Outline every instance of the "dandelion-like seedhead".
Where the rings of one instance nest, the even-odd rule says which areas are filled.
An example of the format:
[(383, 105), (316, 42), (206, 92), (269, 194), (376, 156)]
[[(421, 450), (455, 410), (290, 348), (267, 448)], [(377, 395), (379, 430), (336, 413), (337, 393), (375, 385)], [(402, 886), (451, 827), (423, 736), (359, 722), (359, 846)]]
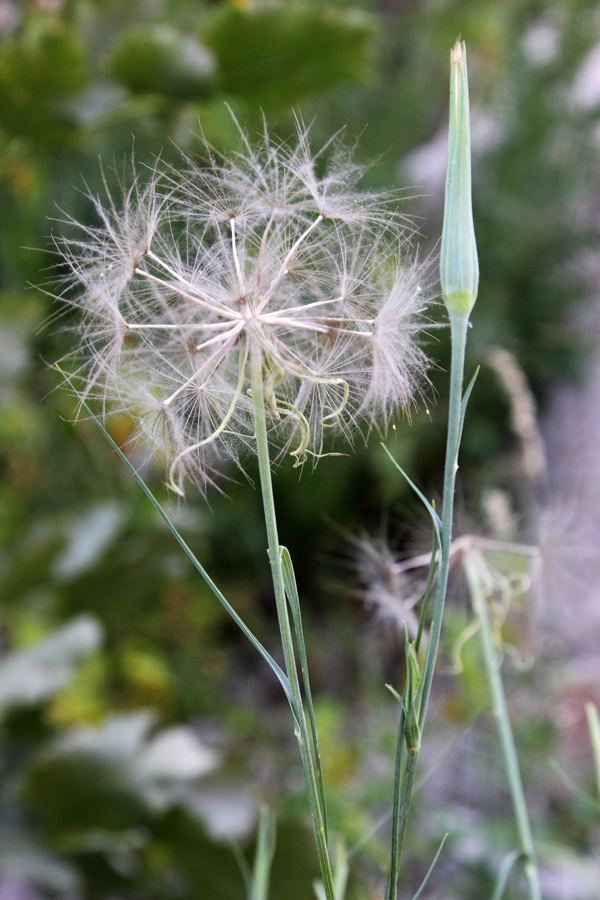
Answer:
[[(468, 568), (474, 568), (488, 607), (498, 653), (509, 655), (517, 668), (529, 668), (533, 661), (533, 649), (528, 631), (533, 614), (533, 592), (540, 574), (541, 553), (538, 547), (465, 533), (450, 544), (450, 565), (457, 575), (465, 575)], [(431, 563), (431, 553), (399, 559), (385, 540), (364, 535), (353, 540), (356, 572), (361, 586), (362, 599), (381, 621), (396, 623), (402, 635), (406, 626), (410, 638), (417, 634), (419, 617), (415, 608), (424, 597)], [(470, 622), (459, 635), (452, 649), (453, 672), (462, 672), (462, 654), (465, 644), (478, 632), (477, 620)], [(505, 638), (502, 632), (510, 614), (512, 621), (510, 631), (518, 636), (518, 647)]]
[(239, 460), (241, 450), (254, 450), (253, 406), (250, 387), (250, 366), (260, 364), (271, 437), (300, 464), (323, 453), (324, 433), (335, 428), (350, 438), (361, 420), (386, 425), (395, 411), (408, 406), (423, 379), (427, 359), (415, 340), (427, 302), (423, 285), (425, 269), (410, 246), (411, 229), (393, 208), (390, 196), (358, 191), (356, 184), (362, 173), (336, 139), (315, 157), (310, 152), (307, 130), (299, 125), (295, 146), (287, 147), (265, 133), (255, 149), (241, 130), (239, 150), (231, 159), (219, 159), (208, 147), (205, 167), (185, 158), (185, 171), (153, 169), (144, 186), (138, 175), (117, 205), (107, 189), (108, 203), (91, 196), (101, 222), (97, 227), (80, 226), (80, 239), (61, 239), (57, 245), (69, 269), (63, 296), (82, 312), (77, 372), (84, 381), (84, 396), (97, 396), (132, 414), (152, 444), (159, 445), (169, 462), (171, 486), (178, 490), (187, 476), (199, 483), (209, 480), (215, 456)]
[(390, 623), (397, 626), (399, 634), (404, 638), (405, 628), (412, 639), (416, 636), (418, 629), (418, 616), (413, 609), (422, 598), (424, 585), (419, 577), (415, 579), (409, 567), (405, 568), (395, 555), (386, 540), (365, 535), (353, 539), (356, 572), (361, 588), (362, 598), (367, 608), (372, 611), (381, 622)]

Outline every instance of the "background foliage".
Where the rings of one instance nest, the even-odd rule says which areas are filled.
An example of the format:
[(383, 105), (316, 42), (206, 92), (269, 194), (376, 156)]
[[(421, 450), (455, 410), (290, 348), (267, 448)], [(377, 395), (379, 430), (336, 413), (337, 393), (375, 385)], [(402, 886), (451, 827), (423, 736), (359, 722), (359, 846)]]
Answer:
[[(293, 109), (311, 124), (315, 148), (341, 128), (369, 167), (364, 186), (407, 187), (406, 211), (421, 217), (421, 251), (434, 257), (440, 233), (449, 48), (460, 33), (468, 45), (473, 109), (475, 216), (481, 263), (481, 293), (473, 317), (468, 364), (484, 366), (470, 409), (462, 464), (465, 504), (476, 511), (485, 489), (503, 487), (521, 513), (531, 497), (514, 474), (508, 401), (487, 360), (492, 345), (514, 352), (543, 406), (552, 379), (581, 374), (587, 353), (568, 324), (574, 308), (589, 292), (585, 260), (597, 237), (597, 125), (600, 97), (585, 69), (600, 37), (598, 6), (590, 0), (459, 0), (264, 3), (197, 0), (1, 0), (0, 5), (0, 579), (3, 657), (0, 667), (2, 791), (0, 878), (26, 892), (65, 897), (243, 897), (243, 884), (228, 842), (237, 839), (250, 854), (256, 804), (264, 799), (277, 806), (280, 820), (273, 888), (274, 900), (310, 897), (313, 859), (285, 705), (263, 664), (225, 618), (91, 424), (72, 425), (74, 404), (47, 365), (72, 347), (69, 315), (52, 297), (52, 234), (69, 229), (65, 216), (90, 221), (93, 214), (83, 186), (102, 193), (102, 170), (113, 187), (126, 178), (133, 153), (138, 167), (199, 152), (198, 132), (223, 152), (236, 147), (237, 135), (227, 104), (252, 135), (266, 122), (283, 138), (293, 133)], [(385, 851), (371, 825), (387, 807), (395, 730), (382, 684), (402, 678), (401, 643), (393, 627), (378, 630), (357, 597), (349, 539), (365, 528), (392, 536), (401, 549), (421, 527), (420, 515), (374, 439), (302, 476), (283, 462), (275, 479), (283, 539), (292, 552), (309, 621), (311, 654), (334, 825), (356, 850), (355, 897), (379, 879)], [(405, 889), (416, 888), (449, 821), (453, 833), (435, 876), (462, 898), (482, 896), (511, 837), (501, 773), (489, 764), (495, 736), (480, 714), (487, 702), (474, 650), (460, 677), (441, 677), (430, 762), (445, 755), (459, 792), (433, 774), (431, 789), (418, 804)], [(140, 465), (204, 565), (269, 647), (274, 631), (259, 500), (247, 481), (232, 472), (225, 494), (174, 506), (161, 485), (162, 472), (135, 455), (129, 420), (116, 417), (110, 432)], [(597, 802), (584, 793), (573, 795), (547, 766), (561, 744), (537, 675), (528, 675), (515, 695), (515, 713), (541, 841), (560, 847), (564, 858), (587, 857), (597, 828)], [(435, 361), (427, 403), (393, 430), (388, 444), (401, 465), (432, 493), (439, 491), (445, 415), (447, 343), (444, 331), (432, 330), (427, 349)], [(468, 616), (458, 604), (448, 623), (448, 648)], [(481, 838), (481, 814), (492, 801), (500, 815)], [(460, 762), (452, 756), (453, 741), (461, 738)]]

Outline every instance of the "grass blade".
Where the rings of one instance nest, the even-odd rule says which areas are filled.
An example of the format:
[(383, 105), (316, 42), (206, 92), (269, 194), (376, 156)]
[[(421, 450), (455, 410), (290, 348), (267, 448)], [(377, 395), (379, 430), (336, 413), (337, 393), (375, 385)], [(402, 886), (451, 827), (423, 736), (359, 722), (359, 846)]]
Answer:
[(467, 388), (464, 393), (461, 404), (460, 413), (459, 436), (459, 442), (462, 437), (464, 422), (469, 399), (480, 371), (480, 367), (478, 366)]
[(402, 475), (413, 490), (425, 506), (432, 520), (438, 542), (441, 546), (441, 528), (442, 524), (439, 516), (433, 506), (397, 462), (387, 447), (382, 443), (381, 445), (393, 464)]
[(442, 840), (431, 864), (420, 887), (414, 896), (412, 900), (418, 900), (427, 883), (429, 878), (432, 873), (435, 866), (440, 855), (446, 840), (448, 837), (448, 832)]
[(316, 762), (316, 772), (319, 797), (322, 808), (322, 815), (325, 833), (325, 839), (328, 840), (328, 835), (326, 805), (319, 744), (310, 684), (299, 597), (291, 557), (287, 548), (280, 545), (280, 553), (285, 591), (291, 611), (300, 661), (306, 700), (308, 709), (311, 732)]
[(437, 536), (434, 531), (432, 542), (431, 560), (428, 573), (428, 577), (422, 601), (417, 634), (415, 641), (415, 650), (418, 655), (419, 652), (430, 600), (437, 559)]
[(385, 686), (393, 695), (399, 703), (403, 711), (405, 710), (405, 705), (404, 700), (400, 694), (395, 690), (393, 686), (389, 684), (385, 684)]
[(501, 900), (507, 887), (511, 872), (516, 862), (520, 859), (522, 855), (520, 849), (513, 849), (504, 859), (500, 867), (492, 898), (492, 900)]
[(347, 849), (343, 838), (339, 838), (336, 843), (334, 874), (334, 888), (336, 900), (344, 900), (347, 888), (349, 872), (349, 866)]

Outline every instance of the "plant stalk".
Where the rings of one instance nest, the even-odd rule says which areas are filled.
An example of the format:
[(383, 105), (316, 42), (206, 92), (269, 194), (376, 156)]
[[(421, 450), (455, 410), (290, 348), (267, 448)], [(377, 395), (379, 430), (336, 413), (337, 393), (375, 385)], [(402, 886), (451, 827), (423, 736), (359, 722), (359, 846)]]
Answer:
[(420, 687), (421, 697), (419, 713), (419, 724), (422, 729), (424, 723), (439, 646), (448, 582), (453, 522), (454, 499), (459, 449), (462, 432), (463, 417), (461, 409), (463, 394), (464, 364), (468, 323), (468, 314), (454, 314), (450, 313), (451, 333), (451, 374), (443, 496), (440, 562), (432, 613), (432, 617)]
[(328, 851), (324, 817), (316, 780), (308, 727), (306, 719), (297, 668), (285, 590), (273, 493), (268, 442), (264, 390), (262, 350), (254, 345), (251, 350), (251, 387), (258, 462), (270, 562), (277, 612), (287, 675), (289, 679), (293, 713), (296, 725), (296, 735), (299, 743), (312, 821), (325, 893), (327, 900), (335, 900), (332, 869)]
[(541, 895), (535, 850), (514, 738), (511, 725), (501, 673), (500, 662), (496, 648), (484, 581), (481, 574), (482, 564), (478, 550), (472, 550), (466, 554), (464, 564), (473, 606), (479, 622), (483, 657), (492, 696), (494, 714), (497, 721), (501, 747), (512, 799), (519, 840), (524, 861), (524, 870), (529, 890), (530, 900), (541, 900)]
[[(450, 313), (450, 317), (452, 346), (448, 426), (443, 496), (440, 561), (430, 629), (422, 674), (417, 695), (418, 723), (422, 733), (428, 704), (439, 645), (448, 583), (456, 475), (458, 468), (458, 455), (462, 431), (463, 415), (462, 409), (465, 350), (469, 313)], [(418, 750), (407, 755), (398, 810), (398, 818), (393, 824), (391, 864), (386, 900), (396, 900), (399, 871), (408, 815), (417, 767)]]

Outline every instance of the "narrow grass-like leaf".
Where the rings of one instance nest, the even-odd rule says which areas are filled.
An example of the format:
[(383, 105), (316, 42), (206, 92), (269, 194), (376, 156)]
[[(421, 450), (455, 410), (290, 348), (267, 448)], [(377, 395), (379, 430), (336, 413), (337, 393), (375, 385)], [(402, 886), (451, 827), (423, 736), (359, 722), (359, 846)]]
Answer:
[(335, 900), (345, 900), (349, 871), (348, 855), (346, 846), (343, 838), (337, 838), (336, 845), (334, 871), (334, 882)]
[(257, 841), (254, 861), (251, 892), (249, 900), (268, 900), (271, 870), (276, 844), (276, 822), (275, 813), (266, 804), (260, 808)]
[(252, 897), (252, 874), (247, 860), (240, 846), (236, 841), (232, 841), (230, 844), (231, 849), (243, 880), (247, 899)]
[(290, 554), (287, 548), (280, 544), (280, 554), (285, 590), (291, 611), (300, 661), (306, 700), (308, 711), (316, 763), (316, 775), (326, 840), (328, 840), (327, 813), (320, 752), (317, 729), (309, 677), (307, 658), (303, 629), (299, 596)]
[(325, 890), (322, 882), (316, 879), (313, 883), (313, 887), (317, 900), (327, 900)]
[(415, 650), (417, 654), (419, 653), (421, 642), (426, 620), (435, 572), (437, 559), (437, 535), (434, 530), (432, 537), (431, 561), (429, 568), (427, 581), (423, 597), (421, 603), (421, 609), (416, 639), (415, 640)]
[(493, 894), (491, 900), (502, 900), (504, 894), (507, 887), (511, 872), (516, 862), (523, 856), (519, 849), (514, 849), (505, 857), (500, 866)]
[(167, 514), (134, 467), (106, 430), (102, 423), (92, 411), (66, 374), (59, 367), (55, 366), (74, 392), (83, 408), (131, 473), (142, 490), (165, 522), (172, 534), (214, 595), (249, 640), (269, 665), (281, 684), (293, 711), (294, 707), (290, 690), (289, 679), (267, 650), (255, 636), (214, 583), (191, 549), (179, 533)]
[(382, 443), (381, 445), (393, 464), (402, 475), (413, 490), (425, 506), (432, 520), (435, 531), (438, 539), (438, 543), (441, 544), (441, 528), (442, 524), (439, 516), (431, 503), (426, 499), (424, 495), (407, 474), (397, 462), (385, 444)]
[(430, 866), (420, 887), (416, 893), (413, 897), (413, 900), (418, 900), (427, 883), (440, 855), (446, 840), (448, 837), (448, 833), (446, 833), (441, 842), (433, 860)]
[(468, 403), (473, 389), (480, 371), (480, 367), (478, 366), (467, 388), (464, 393), (461, 403), (460, 411), (459, 430), (459, 442), (461, 440)]
[(405, 704), (404, 700), (400, 694), (394, 689), (392, 685), (386, 684), (385, 686), (393, 695), (397, 700), (401, 706), (402, 710), (405, 710)]
[(560, 764), (555, 758), (551, 762), (551, 766), (559, 776), (567, 788), (580, 803), (588, 805), (597, 811), (600, 807), (598, 800), (594, 799), (576, 783), (573, 779)]

